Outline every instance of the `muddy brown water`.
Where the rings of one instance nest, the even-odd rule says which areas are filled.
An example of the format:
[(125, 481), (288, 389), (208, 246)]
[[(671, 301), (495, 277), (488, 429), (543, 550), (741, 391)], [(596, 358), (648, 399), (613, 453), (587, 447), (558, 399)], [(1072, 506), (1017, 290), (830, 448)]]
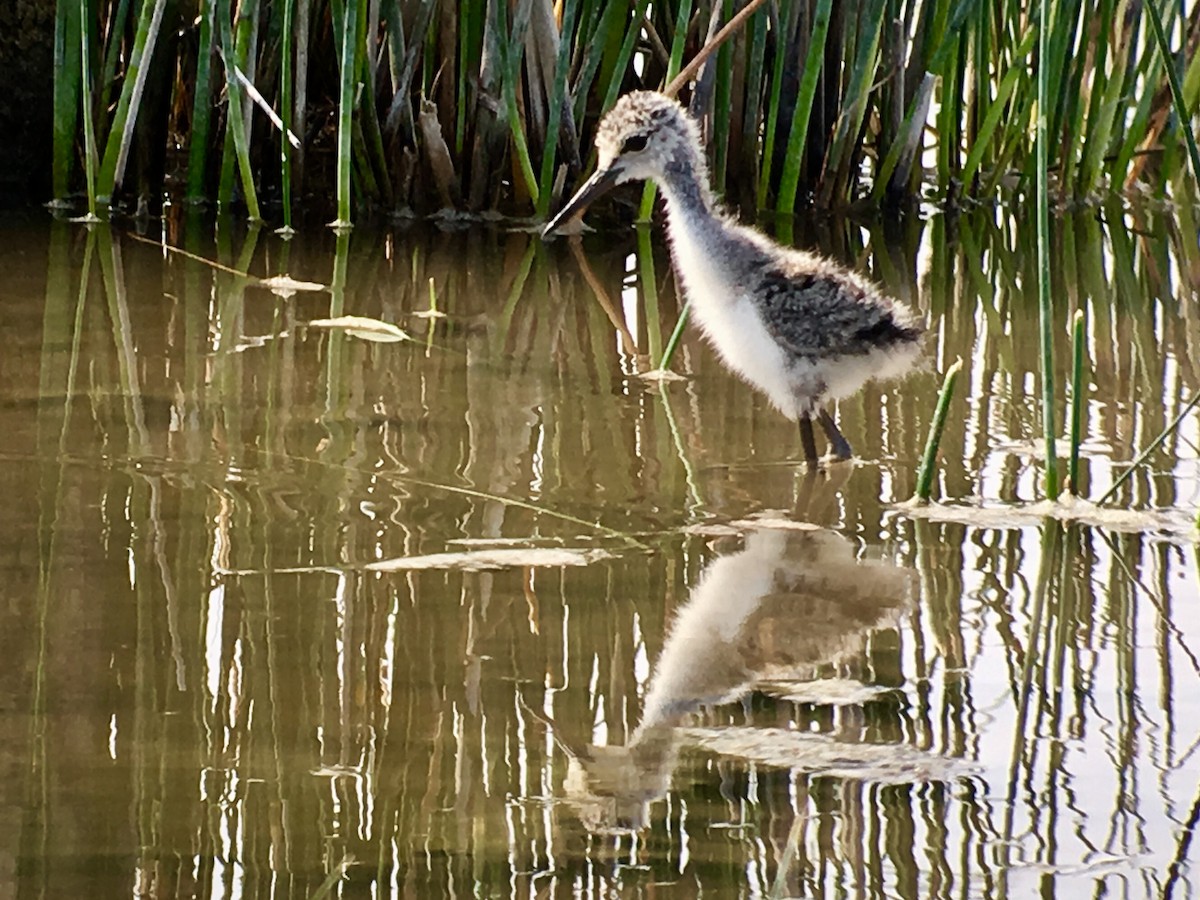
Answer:
[[(796, 429), (727, 372), (689, 331), (672, 366), (686, 378), (661, 384), (640, 378), (666, 342), (680, 310), (663, 246), (631, 231), (545, 245), (523, 233), (406, 229), (304, 234), (289, 242), (231, 224), (171, 222), (165, 239), (231, 269), (325, 284), (287, 296), (118, 232), (27, 217), (0, 220), (5, 280), (0, 312), (0, 596), (2, 823), (0, 894), (18, 897), (466, 897), (625, 896), (864, 897), (1195, 896), (1200, 784), (1200, 608), (1193, 526), (1200, 490), (1195, 414), (1118, 493), (1114, 511), (1043, 507), (1034, 254), (1019, 217), (993, 212), (871, 229), (845, 224), (797, 237), (869, 273), (923, 313), (931, 327), (923, 366), (901, 381), (869, 387), (837, 411), (859, 461), (806, 479)], [(1196, 242), (1184, 222), (1116, 210), (1058, 221), (1054, 249), (1058, 398), (1068, 398), (1067, 321), (1084, 309), (1091, 358), (1081, 491), (1095, 501), (1199, 387)], [(964, 359), (935, 492), (947, 502), (919, 515), (906, 508), (944, 367)], [(413, 339), (389, 344), (305, 323), (349, 314), (397, 324)]]

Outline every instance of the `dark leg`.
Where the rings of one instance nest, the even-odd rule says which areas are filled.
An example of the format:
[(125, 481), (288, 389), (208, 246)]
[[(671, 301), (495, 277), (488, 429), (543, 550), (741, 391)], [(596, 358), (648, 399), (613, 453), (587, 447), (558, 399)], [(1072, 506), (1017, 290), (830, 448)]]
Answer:
[(817, 469), (818, 463), (814, 435), (811, 419), (807, 413), (802, 413), (799, 419), (800, 435), (806, 463), (810, 469)]
[(835, 422), (828, 412), (823, 408), (818, 411), (818, 419), (829, 441), (831, 454), (838, 460), (848, 460), (852, 458), (853, 452), (848, 442), (837, 426)]

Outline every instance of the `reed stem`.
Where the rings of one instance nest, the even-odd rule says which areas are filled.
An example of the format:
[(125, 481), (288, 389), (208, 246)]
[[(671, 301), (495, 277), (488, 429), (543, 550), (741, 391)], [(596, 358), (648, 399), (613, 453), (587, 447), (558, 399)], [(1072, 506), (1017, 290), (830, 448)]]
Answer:
[(1040, 341), (1041, 356), (1042, 416), (1045, 457), (1044, 487), (1049, 499), (1056, 499), (1059, 493), (1054, 406), (1053, 320), (1050, 293), (1051, 283), (1050, 258), (1048, 162), (1049, 158), (1047, 121), (1050, 99), (1050, 1), (1043, 0), (1039, 8), (1039, 49), (1037, 81), (1036, 154), (1036, 223)]
[(199, 12), (198, 55), (197, 60), (196, 81), (193, 89), (192, 126), (188, 150), (188, 167), (187, 198), (189, 202), (198, 202), (204, 198), (212, 105), (211, 88), (211, 71), (217, 33), (214, 21), (216, 0), (201, 0)]
[(679, 343), (685, 330), (690, 309), (690, 301), (688, 301), (681, 310), (678, 320), (668, 340), (657, 368), (661, 371), (667, 370), (670, 366)]
[(92, 95), (90, 51), (90, 34), (88, 8), (87, 0), (79, 0), (80, 40), (80, 60), (81, 82), (80, 88), (81, 108), (84, 136), (84, 168), (86, 177), (88, 208), (87, 220), (94, 222), (99, 221), (97, 214), (96, 175), (97, 164), (92, 102)]
[(570, 60), (571, 37), (575, 31), (575, 23), (581, 0), (566, 0), (563, 12), (562, 26), (559, 34), (552, 91), (549, 101), (547, 135), (542, 156), (538, 186), (537, 214), (540, 219), (548, 214), (551, 198), (559, 138), (562, 125), (562, 115), (567, 103), (567, 78)]
[(79, 45), (79, 23), (86, 14), (87, 0), (76, 0), (77, 9), (67, 0), (59, 0), (56, 12), (54, 43), (53, 126), (51, 171), (53, 196), (63, 202), (70, 192), (71, 173), (79, 106), (78, 97), (80, 79), (79, 54), (75, 53)]
[[(186, 198), (196, 203), (211, 195), (228, 205), (240, 185), (250, 208), (264, 189), (281, 196), (285, 231), (304, 187), (305, 160), (315, 146), (336, 150), (320, 155), (336, 223), (345, 224), (373, 201), (423, 214), (451, 205), (461, 212), (545, 216), (566, 161), (573, 175), (603, 113), (627, 90), (656, 88), (673, 95), (695, 82), (706, 123), (713, 186), (743, 212), (793, 212), (808, 197), (829, 208), (862, 199), (892, 206), (928, 192), (986, 200), (1042, 182), (1037, 173), (1053, 166), (1058, 200), (1091, 199), (1107, 185), (1157, 188), (1188, 167), (1200, 172), (1193, 122), (1200, 64), (1171, 54), (1167, 39), (1182, 27), (1188, 47), (1196, 18), (1167, 1), (1125, 7), (1119, 0), (1090, 0), (1084, 7), (1052, 0), (1026, 11), (951, 0), (871, 0), (851, 7), (826, 0), (771, 4), (763, 0), (642, 0), (626, 5), (599, 0), (447, 1), (429, 0), (190, 0), (56, 0), (53, 153), (46, 161), (56, 199), (84, 189), (87, 138), (79, 94), (86, 75), (96, 151), (95, 205), (102, 206), (120, 186), (136, 132), (148, 165), (138, 167), (139, 190), (162, 194), (170, 189), (156, 161), (163, 151), (186, 154)], [(257, 134), (247, 96), (279, 119), (300, 144), (276, 148), (274, 131)], [(437, 128), (422, 134), (413, 111), (424, 102), (436, 107)], [(331, 109), (331, 128), (307, 127), (308, 114)], [(212, 68), (219, 52), (239, 75), (220, 79)], [(183, 11), (185, 40), (165, 38)], [(310, 71), (309, 52), (334, 62)], [(242, 133), (227, 119), (234, 109), (244, 113)], [(654, 190), (643, 193), (642, 219), (650, 213)], [(83, 39), (89, 43), (88, 72), (80, 67)], [(221, 114), (228, 116), (220, 139), (212, 134)], [(222, 37), (235, 17), (234, 42)], [(1108, 25), (1085, 28), (1087, 17)], [(440, 177), (427, 177), (435, 158)]]
[(803, 155), (803, 148), (807, 137), (811, 111), (824, 58), (825, 45), (832, 11), (832, 0), (818, 0), (811, 36), (808, 45), (799, 91), (794, 109), (777, 199), (777, 207), (782, 214), (789, 215), (794, 212)]
[(1200, 154), (1191, 124), (1191, 116), (1187, 108), (1186, 100), (1166, 38), (1161, 18), (1153, 0), (1147, 0), (1143, 7), (1149, 17), (1157, 45), (1163, 60), (1174, 108), (1179, 121), (1179, 126), (1183, 132), (1196, 185), (1200, 188)]
[(289, 235), (292, 231), (292, 148), (290, 140), (293, 116), (293, 66), (292, 37), (295, 20), (295, 0), (283, 0), (280, 71), (279, 107), (282, 130), (280, 137), (283, 231)]
[(337, 219), (330, 225), (335, 228), (352, 228), (351, 196), (352, 134), (352, 119), (354, 96), (355, 59), (356, 55), (354, 38), (357, 30), (356, 0), (342, 0), (341, 35), (341, 47), (338, 61), (339, 85), (337, 132), (336, 190), (337, 202)]
[(109, 134), (103, 159), (99, 170), (97, 192), (100, 199), (108, 203), (122, 181), (149, 69), (149, 63), (152, 57), (163, 15), (166, 0), (147, 0), (142, 5), (139, 22), (126, 72), (121, 94)]
[(1083, 413), (1087, 390), (1085, 379), (1086, 334), (1084, 310), (1077, 310), (1073, 319), (1072, 338), (1072, 387), (1070, 413), (1070, 455), (1068, 467), (1068, 487), (1071, 493), (1078, 496), (1080, 492), (1079, 467), (1083, 425)]
[(962, 359), (958, 358), (946, 371), (942, 387), (939, 393), (933, 421), (930, 428), (921, 464), (918, 472), (915, 498), (921, 502), (927, 502), (930, 497), (940, 443), (957, 379), (963, 364)]
[[(249, 155), (248, 139), (245, 128), (246, 120), (244, 111), (245, 107), (241, 84), (237, 74), (238, 61), (244, 52), (248, 54), (248, 47), (243, 47), (241, 41), (235, 45), (232, 29), (228, 17), (220, 10), (218, 14), (221, 36), (221, 50), (229, 100), (227, 115), (227, 124), (233, 147), (232, 152), (238, 167), (250, 221), (255, 222), (262, 221)], [(228, 183), (222, 187), (222, 202), (230, 203), (230, 189)], [(227, 146), (225, 153), (230, 152)]]

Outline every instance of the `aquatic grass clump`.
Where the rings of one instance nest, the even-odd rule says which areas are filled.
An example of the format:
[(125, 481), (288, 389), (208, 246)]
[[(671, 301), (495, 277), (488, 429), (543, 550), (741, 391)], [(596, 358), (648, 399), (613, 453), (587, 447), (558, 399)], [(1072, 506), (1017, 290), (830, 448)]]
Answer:
[[(289, 224), (296, 204), (328, 206), (340, 225), (366, 213), (545, 216), (584, 170), (598, 119), (625, 91), (666, 88), (688, 60), (696, 60), (678, 90), (705, 127), (714, 184), (737, 210), (790, 212), (803, 206), (993, 198), (1007, 191), (1031, 194), (1038, 170), (1046, 169), (1051, 203), (1088, 202), (1114, 189), (1141, 187), (1163, 194), (1194, 150), (1187, 138), (1200, 98), (1200, 70), (1188, 55), (1200, 39), (1200, 15), (1171, 6), (1120, 7), (1112, 0), (1050, 5), (1032, 17), (1026, 4), (985, 5), (919, 0), (894, 11), (880, 0), (845, 8), (826, 0), (773, 4), (578, 0), (475, 3), (427, 0), (198, 0), (193, 9), (161, 0), (98, 0), (90, 5), (58, 0), (52, 181), (56, 199), (86, 192), (91, 204), (153, 209), (165, 195), (238, 207)], [(1045, 165), (1039, 163), (1033, 136), (1044, 127)], [(1166, 44), (1180, 34), (1185, 50), (1175, 58)], [(95, 179), (88, 179), (89, 143), (96, 147)]]

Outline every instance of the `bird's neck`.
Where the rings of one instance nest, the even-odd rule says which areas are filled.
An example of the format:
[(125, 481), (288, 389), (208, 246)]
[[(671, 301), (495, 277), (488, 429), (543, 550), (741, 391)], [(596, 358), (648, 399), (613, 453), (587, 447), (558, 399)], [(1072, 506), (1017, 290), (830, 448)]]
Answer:
[(719, 210), (709, 187), (707, 167), (697, 148), (681, 148), (665, 168), (659, 183), (667, 202), (668, 227), (674, 265), (689, 295), (702, 305), (725, 304), (726, 287), (738, 276), (738, 261), (746, 258), (745, 254), (739, 254), (726, 218)]
[(706, 162), (697, 147), (681, 143), (668, 160), (658, 181), (667, 200), (671, 214), (709, 217), (714, 211), (715, 201), (709, 186), (709, 175)]

